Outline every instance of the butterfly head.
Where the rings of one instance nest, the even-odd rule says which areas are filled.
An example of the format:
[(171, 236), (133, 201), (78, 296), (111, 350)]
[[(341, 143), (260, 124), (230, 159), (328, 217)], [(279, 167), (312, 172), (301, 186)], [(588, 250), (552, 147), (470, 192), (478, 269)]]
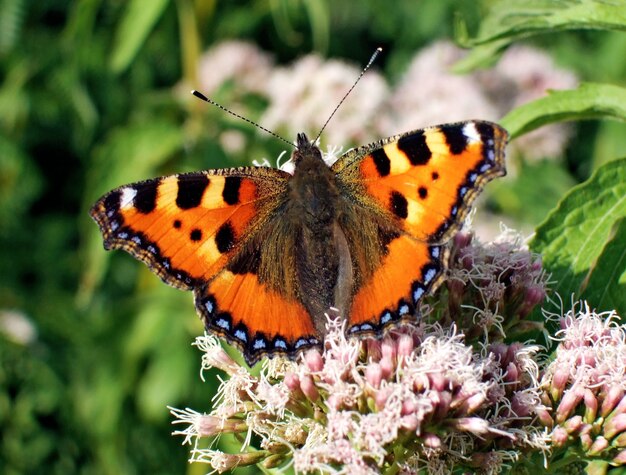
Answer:
[(304, 133), (299, 133), (297, 136), (296, 148), (292, 155), (292, 159), (296, 167), (300, 163), (305, 159), (323, 162), (322, 154), (319, 148), (313, 143), (312, 143)]

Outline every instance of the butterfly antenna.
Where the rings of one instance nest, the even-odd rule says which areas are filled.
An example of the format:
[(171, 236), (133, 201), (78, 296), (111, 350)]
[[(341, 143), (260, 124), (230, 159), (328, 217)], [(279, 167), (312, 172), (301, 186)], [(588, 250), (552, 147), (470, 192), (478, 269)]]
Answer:
[(249, 123), (290, 145), (292, 147), (294, 147), (294, 144), (286, 139), (270, 130), (251, 120), (234, 112), (214, 101), (208, 98), (197, 90), (192, 90), (191, 93), (198, 98), (212, 105), (213, 105), (237, 118)]
[(318, 134), (313, 143), (316, 143), (319, 138), (326, 127), (332, 118), (354, 88), (382, 51), (382, 47), (378, 47), (373, 54), (367, 64), (363, 69), (360, 74), (355, 81), (352, 86), (346, 93), (330, 115)]

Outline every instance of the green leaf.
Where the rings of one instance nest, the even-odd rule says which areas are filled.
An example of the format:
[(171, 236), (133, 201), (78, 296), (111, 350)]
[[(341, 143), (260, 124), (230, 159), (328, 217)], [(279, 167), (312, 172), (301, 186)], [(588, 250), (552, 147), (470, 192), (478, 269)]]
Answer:
[(626, 31), (626, 1), (622, 0), (604, 1), (596, 0), (501, 0), (494, 3), (487, 16), (482, 23), (476, 36), (472, 38), (468, 37), (462, 25), (457, 27), (457, 39), (464, 47), (477, 47), (455, 69), (459, 71), (468, 71), (484, 65), (487, 55), (482, 50), (493, 51), (495, 45), (499, 51), (509, 44), (528, 36), (577, 29), (588, 29)]
[[(603, 252), (612, 229), (617, 220), (626, 217), (626, 157), (609, 163), (600, 168), (584, 183), (573, 188), (563, 199), (558, 206), (537, 229), (535, 236), (531, 243), (531, 249), (542, 254), (544, 266), (556, 283), (554, 290), (567, 300), (573, 292), (577, 298), (582, 295), (583, 285), (595, 262), (600, 263), (600, 256), (605, 252), (614, 253), (613, 244)], [(599, 302), (591, 300), (591, 305), (599, 307)], [(589, 298), (595, 297), (590, 293)], [(605, 258), (601, 258), (604, 265)]]
[(588, 83), (583, 83), (577, 89), (550, 91), (549, 95), (516, 108), (508, 114), (500, 121), (502, 126), (508, 130), (512, 138), (517, 137), (549, 123), (594, 118), (612, 118), (626, 121), (626, 88), (606, 84)]
[(116, 73), (121, 73), (126, 69), (135, 57), (142, 45), (169, 3), (169, 0), (153, 0), (149, 2), (142, 0), (131, 0), (128, 4), (123, 17), (116, 31), (112, 53), (110, 62), (112, 70)]
[(622, 218), (612, 227), (611, 238), (605, 246), (596, 262), (591, 268), (585, 283), (585, 287), (582, 297), (593, 303), (599, 308), (605, 310), (615, 309), (619, 315), (626, 316), (626, 219)]

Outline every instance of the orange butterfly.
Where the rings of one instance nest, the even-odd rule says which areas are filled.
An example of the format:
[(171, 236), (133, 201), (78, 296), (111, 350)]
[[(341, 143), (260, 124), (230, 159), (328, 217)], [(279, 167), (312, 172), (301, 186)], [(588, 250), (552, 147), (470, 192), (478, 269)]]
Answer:
[(292, 157), (296, 168), (293, 175), (274, 168), (251, 167), (211, 170), (158, 178), (120, 187), (104, 195), (89, 212), (102, 231), (105, 249), (121, 248), (145, 263), (169, 285), (194, 292), (196, 307), (207, 329), (236, 345), (251, 366), (265, 355), (284, 354), (291, 357), (303, 349), (320, 345), (325, 335), (326, 313), (335, 306), (346, 319), (348, 334), (381, 334), (385, 329), (415, 316), (419, 301), (441, 283), (447, 263), (446, 241), (458, 230), (472, 202), (487, 181), (505, 174), (504, 153), (508, 133), (498, 125), (482, 121), (470, 121), (416, 130), (349, 151), (330, 167), (324, 163), (320, 149), (300, 133)]

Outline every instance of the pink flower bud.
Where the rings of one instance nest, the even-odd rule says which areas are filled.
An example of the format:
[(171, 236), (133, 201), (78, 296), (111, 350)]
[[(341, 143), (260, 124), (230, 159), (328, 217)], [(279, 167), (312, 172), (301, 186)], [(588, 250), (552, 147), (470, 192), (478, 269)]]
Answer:
[(317, 401), (319, 397), (319, 393), (317, 388), (313, 379), (310, 375), (305, 375), (300, 382), (300, 388), (306, 397), (313, 402)]
[(581, 402), (584, 394), (584, 390), (581, 386), (577, 386), (569, 389), (564, 395), (560, 403), (557, 408), (556, 415), (556, 421), (560, 423), (564, 422), (575, 409), (577, 405)]
[(406, 415), (414, 413), (417, 409), (418, 407), (415, 401), (410, 399), (408, 400), (403, 401), (401, 411), (401, 415)]
[(295, 392), (297, 391), (300, 392), (300, 380), (297, 374), (291, 372), (287, 372), (284, 379), (285, 384), (290, 391)]
[(579, 436), (580, 443), (582, 447), (585, 451), (589, 450), (590, 448), (593, 444), (593, 439), (589, 433), (581, 433)]
[(560, 427), (556, 427), (552, 432), (551, 436), (552, 442), (555, 447), (563, 447), (567, 444), (569, 436), (567, 432), (564, 428)]
[(607, 417), (624, 396), (624, 392), (622, 388), (618, 385), (614, 385), (609, 388), (603, 400), (600, 413), (602, 417)]
[(368, 383), (374, 388), (379, 388), (383, 377), (383, 373), (380, 364), (372, 362), (367, 365), (365, 373), (365, 377)]
[(438, 391), (442, 391), (446, 389), (448, 385), (449, 381), (441, 372), (433, 372), (428, 375), (431, 389)]
[(233, 433), (245, 431), (248, 428), (245, 422), (238, 419), (222, 419), (224, 418), (208, 415), (202, 415), (197, 418), (195, 426), (198, 435), (202, 437), (210, 437), (224, 433)]
[(607, 419), (603, 426), (603, 434), (607, 439), (611, 439), (618, 434), (626, 430), (626, 413), (621, 413)]
[(609, 442), (603, 437), (598, 435), (588, 451), (588, 455), (598, 455), (609, 446)]
[(489, 433), (490, 429), (488, 421), (484, 419), (476, 417), (466, 417), (464, 418), (453, 419), (451, 422), (451, 426), (461, 431), (471, 432), (472, 433), (479, 436)]
[(473, 235), (469, 233), (461, 231), (456, 234), (453, 239), (453, 246), (455, 250), (460, 250), (465, 248), (470, 245), (471, 241), (472, 241)]
[(377, 391), (374, 397), (375, 405), (378, 410), (382, 410), (383, 409), (392, 390), (388, 387), (384, 387)]
[(555, 369), (552, 379), (552, 382), (550, 390), (550, 394), (554, 401), (558, 401), (561, 397), (570, 377), (569, 370), (566, 368), (560, 368), (558, 365)]
[(517, 417), (525, 417), (530, 415), (532, 409), (528, 404), (521, 393), (514, 393), (511, 399), (511, 408)]
[(612, 459), (613, 464), (618, 465), (625, 465), (626, 463), (626, 450), (624, 450), (620, 452)]
[(548, 428), (552, 428), (554, 426), (554, 422), (550, 413), (547, 409), (540, 408), (542, 409), (540, 409), (535, 410), (535, 411), (540, 423), (544, 426)]
[(397, 352), (396, 342), (390, 337), (385, 337), (381, 343), (382, 359), (388, 358), (392, 361), (395, 361)]
[(383, 379), (387, 379), (394, 373), (395, 367), (394, 361), (388, 356), (383, 356), (380, 361), (381, 375)]
[(598, 407), (598, 401), (593, 392), (588, 388), (585, 391), (584, 395), (585, 413), (584, 417), (586, 422), (591, 424), (596, 418)]
[(316, 349), (311, 349), (306, 352), (304, 356), (304, 361), (309, 370), (313, 372), (318, 372), (323, 370), (324, 366), (324, 362), (321, 353)]
[(410, 432), (416, 432), (420, 425), (420, 421), (414, 413), (409, 415), (405, 415), (400, 418), (400, 426), (404, 429)]
[(611, 444), (612, 446), (617, 447), (626, 447), (626, 432), (622, 432), (614, 438), (612, 439)]
[(220, 369), (230, 375), (236, 374), (242, 367), (242, 366), (231, 358), (221, 346), (212, 346), (205, 351), (203, 359), (206, 365)]
[(448, 391), (433, 391), (428, 394), (428, 398), (432, 401), (434, 409), (434, 418), (438, 420), (442, 420), (447, 417), (453, 398), (452, 394)]
[(398, 339), (398, 347), (397, 345), (398, 356), (401, 357), (406, 358), (410, 356), (415, 348), (413, 338), (411, 335), (405, 334), (401, 334)]
[[(459, 408), (459, 413), (464, 415), (471, 414), (482, 407), (486, 399), (486, 395), (482, 393), (476, 393), (471, 396), (464, 401)], [(451, 404), (454, 406), (454, 403)]]
[(566, 430), (568, 434), (572, 434), (578, 432), (584, 424), (582, 417), (579, 414), (568, 419), (562, 426)]
[(427, 447), (431, 448), (436, 449), (440, 448), (442, 444), (441, 438), (435, 434), (431, 433), (424, 433), (423, 437), (422, 435), (423, 444)]
[(519, 374), (518, 370), (515, 364), (511, 362), (512, 363), (509, 363), (506, 369), (506, 373), (504, 377), (504, 380), (509, 383), (511, 383), (518, 382)]
[(268, 455), (266, 451), (259, 451), (236, 454), (219, 453), (214, 455), (210, 462), (211, 466), (218, 472), (221, 473), (230, 470), (239, 466), (245, 466), (255, 464), (261, 462)]

